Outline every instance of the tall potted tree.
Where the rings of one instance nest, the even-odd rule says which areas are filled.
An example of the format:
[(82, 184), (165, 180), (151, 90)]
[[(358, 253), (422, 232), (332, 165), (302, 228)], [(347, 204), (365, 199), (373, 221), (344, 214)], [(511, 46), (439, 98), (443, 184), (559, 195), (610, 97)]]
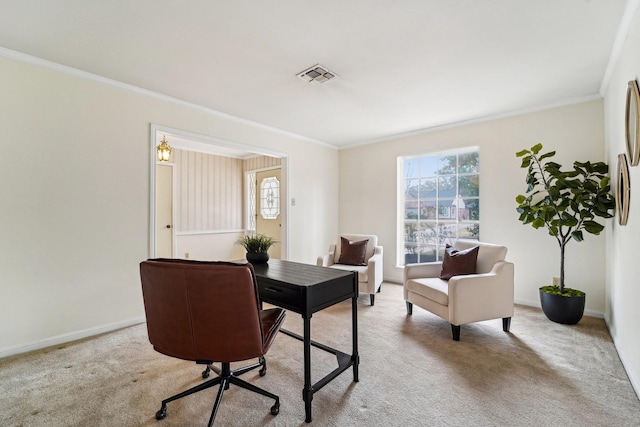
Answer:
[(560, 276), (558, 285), (541, 286), (540, 291), (541, 305), (546, 316), (554, 322), (566, 324), (576, 324), (583, 316), (586, 295), (583, 291), (565, 287), (565, 247), (571, 239), (579, 242), (583, 241), (583, 231), (598, 236), (605, 226), (595, 221), (596, 217), (607, 219), (613, 216), (611, 212), (615, 207), (615, 200), (611, 192), (608, 165), (603, 162), (573, 162), (573, 170), (565, 171), (561, 170), (562, 166), (550, 160), (557, 152), (541, 153), (542, 144), (537, 144), (530, 148), (515, 153), (517, 157), (522, 158), (521, 167), (527, 169), (526, 181), (527, 187), (526, 192), (516, 197), (519, 220), (524, 224), (530, 224), (534, 229), (545, 228), (550, 236), (554, 237), (558, 243), (560, 251)]

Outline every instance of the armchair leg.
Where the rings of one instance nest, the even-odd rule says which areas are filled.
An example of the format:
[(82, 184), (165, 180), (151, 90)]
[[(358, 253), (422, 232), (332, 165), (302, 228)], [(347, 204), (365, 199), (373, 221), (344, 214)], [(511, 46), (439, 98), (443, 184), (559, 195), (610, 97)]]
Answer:
[(406, 307), (407, 313), (408, 315), (412, 315), (412, 308), (413, 304), (407, 301), (406, 302)]
[(451, 324), (451, 326), (453, 338), (454, 341), (459, 341), (460, 339), (460, 325), (455, 325)]
[(505, 332), (509, 332), (510, 328), (511, 321), (511, 317), (504, 317), (506, 318), (502, 318), (503, 327), (503, 331)]
[(370, 305), (373, 306), (374, 306), (375, 294), (370, 294)]

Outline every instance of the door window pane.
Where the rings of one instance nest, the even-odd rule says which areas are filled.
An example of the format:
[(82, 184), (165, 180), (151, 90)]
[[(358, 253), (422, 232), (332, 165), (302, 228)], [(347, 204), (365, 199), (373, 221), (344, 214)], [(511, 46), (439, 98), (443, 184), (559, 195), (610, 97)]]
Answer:
[(263, 179), (260, 186), (260, 212), (263, 219), (276, 219), (280, 212), (280, 193), (279, 182), (276, 177), (268, 177)]

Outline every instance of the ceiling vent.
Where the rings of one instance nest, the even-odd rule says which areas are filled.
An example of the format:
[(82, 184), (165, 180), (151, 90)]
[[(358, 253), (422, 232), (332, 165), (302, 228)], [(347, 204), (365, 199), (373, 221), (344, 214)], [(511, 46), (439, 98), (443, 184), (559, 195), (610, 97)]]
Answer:
[(297, 78), (298, 77), (309, 83), (325, 83), (329, 81), (337, 76), (337, 74), (329, 70), (325, 67), (319, 64), (317, 64), (297, 74)]

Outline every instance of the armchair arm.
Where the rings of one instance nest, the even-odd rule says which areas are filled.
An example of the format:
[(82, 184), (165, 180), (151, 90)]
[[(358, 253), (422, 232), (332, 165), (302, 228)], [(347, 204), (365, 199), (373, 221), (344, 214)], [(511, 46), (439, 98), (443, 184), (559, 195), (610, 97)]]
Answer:
[(477, 274), (451, 277), (448, 284), (449, 308), (449, 320), (452, 324), (457, 325), (478, 321), (492, 319), (500, 317), (513, 317), (514, 275), (513, 262), (501, 261), (495, 264), (491, 272), (483, 274)]
[(325, 254), (318, 256), (316, 264), (317, 266), (321, 266), (328, 267), (334, 264), (336, 246), (337, 245), (333, 244), (329, 246), (329, 252)]
[(369, 283), (373, 285), (373, 290), (374, 292), (378, 289), (381, 284), (383, 280), (383, 246), (375, 246), (374, 253), (369, 259), (367, 263), (367, 271), (368, 279)]
[(403, 279), (403, 283), (410, 279), (421, 278), (428, 278), (439, 277), (442, 269), (442, 262), (429, 262), (425, 263), (420, 263), (406, 264), (404, 268)]

